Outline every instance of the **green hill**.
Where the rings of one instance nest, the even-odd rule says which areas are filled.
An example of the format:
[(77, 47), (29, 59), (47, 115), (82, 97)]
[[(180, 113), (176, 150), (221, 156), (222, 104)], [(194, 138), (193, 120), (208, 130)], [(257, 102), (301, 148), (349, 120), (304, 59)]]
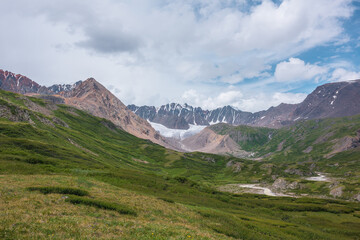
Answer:
[[(274, 153), (269, 160), (258, 162), (226, 156), (198, 153), (181, 153), (169, 150), (145, 140), (139, 139), (123, 131), (108, 121), (64, 105), (56, 105), (41, 99), (0, 91), (0, 239), (172, 239), (353, 239), (360, 235), (360, 204), (350, 201), (309, 198), (270, 197), (252, 194), (237, 195), (216, 190), (217, 186), (229, 183), (248, 182), (270, 182), (271, 176), (294, 177), (289, 173), (284, 172), (289, 166), (302, 167), (292, 158), (286, 166), (285, 152)], [(318, 159), (314, 159), (319, 169), (329, 169), (342, 158), (355, 173), (358, 168), (354, 153), (350, 150), (336, 155), (322, 165)], [(259, 152), (266, 151), (263, 137), (253, 141)], [(282, 135), (273, 135), (273, 144), (267, 143), (271, 152)], [(354, 192), (358, 187), (358, 182), (347, 182)], [(291, 156), (303, 156), (294, 148)], [(314, 192), (325, 186), (314, 184)], [(241, 166), (241, 170), (234, 171), (233, 164)]]

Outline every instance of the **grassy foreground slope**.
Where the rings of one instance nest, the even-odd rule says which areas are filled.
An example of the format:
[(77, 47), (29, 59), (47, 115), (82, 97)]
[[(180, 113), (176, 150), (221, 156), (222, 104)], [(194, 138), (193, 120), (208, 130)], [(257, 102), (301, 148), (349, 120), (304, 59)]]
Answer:
[[(197, 153), (177, 153), (128, 134), (104, 119), (94, 117), (84, 112), (62, 105), (55, 105), (36, 98), (29, 98), (0, 90), (0, 239), (170, 239), (356, 239), (360, 233), (360, 208), (357, 203), (323, 199), (270, 197), (255, 195), (237, 195), (219, 192), (213, 189), (214, 184), (244, 180), (251, 171), (235, 172), (225, 165), (230, 161), (236, 162), (246, 165), (252, 165), (251, 169), (262, 169), (261, 164), (231, 157)], [(35, 189), (46, 189), (43, 193)]]

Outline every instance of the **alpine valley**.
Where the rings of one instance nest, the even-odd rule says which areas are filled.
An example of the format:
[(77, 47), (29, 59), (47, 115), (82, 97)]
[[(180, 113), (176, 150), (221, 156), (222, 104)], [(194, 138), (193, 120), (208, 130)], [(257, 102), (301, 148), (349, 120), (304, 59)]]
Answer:
[(160, 107), (125, 105), (99, 82), (92, 78), (72, 84), (43, 86), (22, 75), (0, 70), (0, 155), (0, 239), (359, 239), (360, 232), (360, 80), (330, 83), (319, 86), (299, 104), (284, 104), (254, 113), (241, 111), (230, 106), (209, 110), (183, 104), (171, 103)]

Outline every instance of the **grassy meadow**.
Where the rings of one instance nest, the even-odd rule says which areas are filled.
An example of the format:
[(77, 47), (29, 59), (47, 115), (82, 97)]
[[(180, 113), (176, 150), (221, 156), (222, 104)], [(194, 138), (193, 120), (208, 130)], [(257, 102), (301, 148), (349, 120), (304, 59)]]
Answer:
[[(217, 191), (217, 187), (225, 184), (251, 182), (264, 183), (271, 182), (273, 174), (302, 182), (306, 188), (297, 190), (301, 193), (326, 194), (327, 184), (310, 182), (283, 170), (293, 167), (305, 171), (315, 161), (318, 170), (325, 170), (341, 180), (348, 171), (353, 173), (343, 182), (350, 197), (359, 187), (357, 174), (358, 168), (357, 153), (352, 150), (341, 153), (323, 162), (314, 158), (318, 151), (314, 151), (313, 162), (297, 163), (295, 158), (286, 162), (284, 152), (279, 152), (262, 161), (255, 161), (226, 156), (198, 153), (181, 153), (169, 150), (126, 133), (108, 121), (64, 105), (54, 105), (43, 100), (0, 91), (0, 239), (360, 239), (360, 204), (343, 198), (335, 199), (275, 197), (252, 194), (235, 194)], [(226, 166), (231, 161), (240, 164), (242, 170), (237, 172)], [(296, 149), (288, 155), (303, 157)], [(261, 152), (263, 138), (256, 143)], [(332, 167), (340, 162), (338, 169)]]

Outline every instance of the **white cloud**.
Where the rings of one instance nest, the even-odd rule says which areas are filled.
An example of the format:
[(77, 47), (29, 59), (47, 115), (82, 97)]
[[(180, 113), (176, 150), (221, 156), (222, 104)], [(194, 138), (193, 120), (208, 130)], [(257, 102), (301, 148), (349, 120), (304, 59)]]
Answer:
[[(348, 19), (353, 11), (350, 0), (285, 0), (277, 4), (269, 0), (256, 1), (238, 0), (214, 0), (210, 1), (194, 0), (157, 0), (153, 1), (143, 0), (124, 1), (102, 0), (75, 1), (65, 0), (16, 0), (3, 0), (1, 5), (4, 10), (0, 16), (0, 25), (3, 35), (0, 41), (0, 67), (27, 75), (41, 84), (68, 83), (92, 76), (105, 85), (118, 89), (116, 95), (126, 103), (158, 105), (171, 101), (182, 102), (185, 90), (192, 89), (203, 96), (192, 96), (193, 101), (207, 107), (230, 104), (235, 104), (251, 111), (268, 106), (266, 99), (279, 90), (267, 89), (263, 86), (255, 91), (249, 89), (245, 83), (241, 89), (226, 89), (227, 85), (242, 82), (250, 78), (263, 77), (270, 75), (270, 66), (314, 47), (326, 44), (338, 43), (347, 38), (342, 25), (344, 19)], [(299, 63), (296, 69), (306, 79), (323, 70), (321, 66)], [(278, 76), (281, 81), (291, 78), (291, 72), (285, 70)], [(252, 104), (258, 96), (262, 104)], [(290, 60), (285, 65), (290, 68)]]
[(306, 65), (303, 60), (296, 58), (290, 58), (289, 61), (286, 61), (278, 63), (276, 67), (274, 75), (277, 82), (294, 82), (304, 80), (311, 80), (320, 75), (327, 73), (328, 69), (326, 67), (322, 67), (317, 65), (313, 65), (308, 63)]
[(275, 106), (281, 103), (285, 103), (294, 104), (302, 102), (306, 97), (308, 95), (304, 93), (285, 93), (277, 92), (273, 94), (272, 98), (273, 104), (271, 105)]
[(279, 92), (271, 93), (260, 92), (256, 94), (250, 94), (245, 97), (240, 101), (236, 103), (232, 104), (234, 106), (241, 110), (246, 111), (254, 112), (264, 110), (269, 108), (273, 106), (276, 106), (282, 103), (289, 103), (294, 104), (299, 103), (303, 101), (307, 95), (308, 94), (302, 93), (283, 93)]
[(184, 92), (182, 97), (183, 101), (191, 105), (195, 106), (199, 106), (203, 108), (209, 110), (228, 105), (232, 106), (240, 110), (254, 112), (262, 110), (267, 109), (272, 106), (276, 106), (282, 103), (290, 103), (292, 104), (299, 103), (304, 100), (307, 94), (303, 93), (285, 93), (279, 92), (271, 93), (267, 93), (260, 91), (252, 91), (246, 94), (246, 95), (239, 91), (235, 90), (226, 90), (221, 92), (214, 96), (207, 96), (204, 94), (202, 94), (193, 89)]
[(205, 109), (214, 109), (220, 107), (226, 106), (227, 105), (231, 105), (235, 106), (237, 102), (241, 101), (243, 97), (243, 94), (239, 91), (233, 90), (229, 90), (221, 92), (219, 94), (212, 96), (207, 96), (204, 94), (202, 94), (193, 89), (184, 92), (182, 96), (182, 101), (194, 106), (199, 106)]
[(342, 81), (356, 80), (360, 79), (360, 72), (357, 72), (349, 71), (343, 68), (338, 68), (333, 71), (332, 76), (330, 80), (335, 82)]

